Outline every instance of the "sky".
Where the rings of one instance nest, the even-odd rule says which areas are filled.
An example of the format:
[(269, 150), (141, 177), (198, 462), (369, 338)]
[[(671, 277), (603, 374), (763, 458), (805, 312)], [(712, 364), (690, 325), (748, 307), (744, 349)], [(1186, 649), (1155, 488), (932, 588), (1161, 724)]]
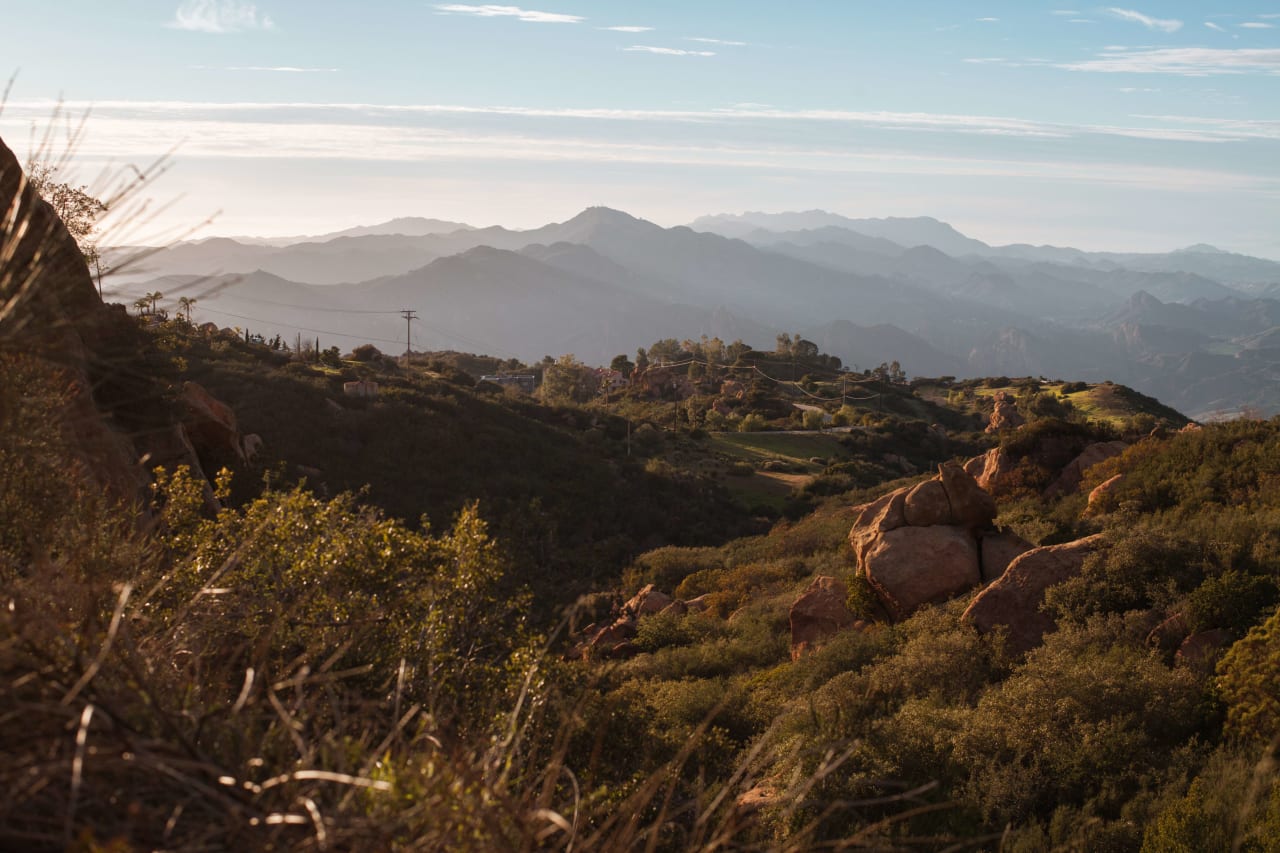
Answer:
[(145, 190), (154, 202), (145, 223), (159, 235), (315, 234), (407, 215), (524, 228), (569, 218), (586, 206), (606, 204), (670, 227), (709, 213), (825, 209), (853, 217), (933, 215), (988, 243), (1044, 243), (1096, 250), (1165, 251), (1196, 243), (1280, 259), (1280, 1), (1224, 0), (1109, 6), (1023, 0), (786, 0), (530, 0), (524, 5), (375, 0), (1, 0), (0, 78), (15, 75), (0, 120), (0, 136), (24, 158), (50, 133), (54, 150), (76, 134), (69, 176), (98, 187), (104, 169), (148, 165), (167, 155), (167, 171)]

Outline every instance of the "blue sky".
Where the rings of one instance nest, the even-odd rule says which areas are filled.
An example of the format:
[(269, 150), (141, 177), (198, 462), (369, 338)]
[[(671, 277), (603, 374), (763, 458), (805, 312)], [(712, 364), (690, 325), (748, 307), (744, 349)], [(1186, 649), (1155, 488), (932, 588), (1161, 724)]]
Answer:
[(521, 5), (417, 2), (301, 2), (286, 0), (51, 0), (8, 4), (0, 37), (0, 73), (17, 72), (0, 131), (22, 155), (63, 98), (64, 124), (90, 112), (76, 156), (82, 178), (90, 181), (106, 163), (144, 163), (176, 147), (172, 169), (150, 189), (165, 206), (152, 222), (157, 229), (194, 225), (221, 211), (203, 234), (311, 234), (408, 214), (522, 227), (568, 218), (588, 204), (607, 204), (671, 226), (711, 212), (823, 208), (854, 216), (933, 215), (987, 241), (1067, 244), (1099, 249), (1166, 250), (1198, 241), (1280, 258), (1280, 3), (1270, 0), (1100, 6), (1059, 2), (835, 2), (531, 0)]

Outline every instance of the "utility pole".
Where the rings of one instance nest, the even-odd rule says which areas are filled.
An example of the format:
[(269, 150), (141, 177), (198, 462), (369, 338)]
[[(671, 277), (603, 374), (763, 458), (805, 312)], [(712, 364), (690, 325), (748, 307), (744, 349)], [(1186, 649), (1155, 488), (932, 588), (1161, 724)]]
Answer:
[(402, 317), (406, 320), (406, 344), (405, 363), (406, 369), (410, 363), (411, 341), (411, 324), (414, 319), (417, 319), (417, 311), (410, 309), (405, 309), (400, 312)]

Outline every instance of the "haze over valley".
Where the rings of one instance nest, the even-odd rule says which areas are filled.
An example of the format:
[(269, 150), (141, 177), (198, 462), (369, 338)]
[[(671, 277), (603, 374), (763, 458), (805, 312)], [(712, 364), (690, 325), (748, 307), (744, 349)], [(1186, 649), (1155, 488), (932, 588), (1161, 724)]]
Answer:
[(412, 343), (416, 350), (457, 349), (528, 361), (569, 353), (596, 365), (665, 337), (769, 342), (780, 332), (799, 333), (854, 369), (897, 360), (911, 376), (1029, 375), (1124, 382), (1197, 418), (1226, 417), (1245, 408), (1274, 414), (1280, 407), (1280, 263), (1199, 244), (1168, 253), (1106, 253), (1048, 246), (990, 246), (932, 218), (852, 219), (823, 211), (705, 216), (681, 227), (665, 228), (610, 208), (594, 207), (567, 220), (524, 231), (408, 217), (334, 234), (280, 240), (209, 238), (141, 252), (136, 248), (107, 251), (109, 261), (126, 269), (106, 283), (126, 303), (151, 290), (195, 299), (193, 319), (288, 339), (317, 337), (346, 351), (370, 341), (389, 352), (404, 351), (403, 308), (420, 312)]

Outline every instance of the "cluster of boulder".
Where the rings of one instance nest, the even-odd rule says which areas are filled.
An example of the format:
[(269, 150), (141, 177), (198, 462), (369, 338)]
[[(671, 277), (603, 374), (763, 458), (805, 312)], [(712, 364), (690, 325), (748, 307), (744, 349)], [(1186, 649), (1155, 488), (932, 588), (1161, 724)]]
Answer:
[[(1043, 497), (1050, 500), (1076, 493), (1083, 482), (1086, 471), (1093, 466), (1123, 453), (1130, 445), (1122, 440), (1090, 443), (1061, 468), (1059, 474), (1043, 491)], [(1004, 447), (995, 447), (984, 454), (968, 460), (963, 469), (971, 475), (982, 489), (995, 493), (1016, 479), (1015, 473), (1020, 460), (1015, 459)], [(1057, 448), (1042, 448), (1032, 452), (1033, 460), (1053, 470), (1057, 467), (1049, 464)]]
[(671, 614), (682, 616), (692, 612), (701, 612), (708, 608), (707, 596), (701, 596), (687, 601), (675, 598), (657, 590), (654, 584), (648, 584), (612, 613), (612, 621), (590, 624), (581, 631), (581, 640), (575, 647), (570, 657), (598, 659), (626, 659), (639, 653), (641, 649), (633, 642), (638, 634), (638, 624), (642, 617), (659, 614)]
[(848, 536), (857, 562), (857, 574), (868, 582), (891, 619), (902, 620), (925, 604), (945, 601), (1002, 575), (1011, 560), (1032, 546), (1015, 536), (991, 528), (997, 512), (993, 498), (958, 463), (940, 465), (938, 476), (916, 485), (899, 489), (854, 510), (856, 518)]
[(1004, 391), (999, 391), (993, 396), (994, 408), (985, 431), (989, 433), (998, 433), (1006, 430), (1015, 429), (1025, 424), (1025, 418), (1018, 412), (1015, 399)]

